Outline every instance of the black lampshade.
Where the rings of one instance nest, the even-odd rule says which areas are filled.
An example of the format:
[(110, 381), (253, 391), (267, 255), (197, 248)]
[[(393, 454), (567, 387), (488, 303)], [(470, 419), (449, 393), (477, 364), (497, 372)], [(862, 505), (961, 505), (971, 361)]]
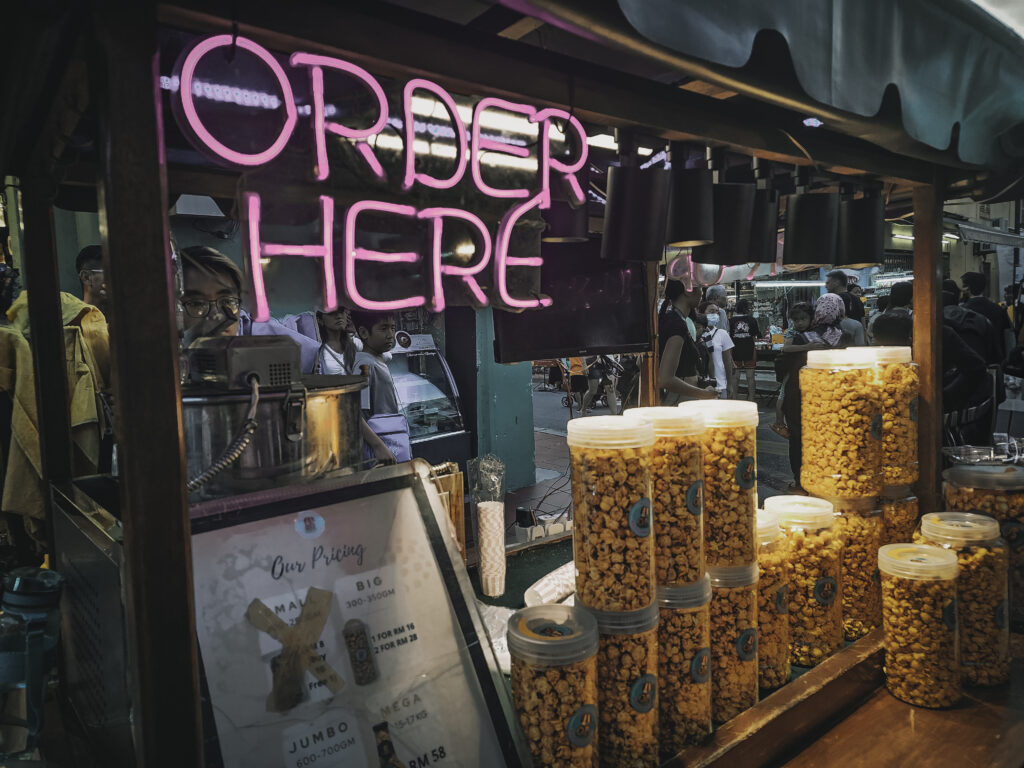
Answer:
[(714, 240), (712, 244), (695, 247), (692, 252), (692, 260), (696, 263), (727, 265), (743, 264), (749, 261), (750, 240), (756, 189), (752, 183), (719, 183), (714, 185), (713, 193), (714, 201)]
[(779, 206), (779, 194), (773, 189), (759, 189), (755, 191), (753, 213), (750, 234), (749, 256), (745, 261), (755, 263), (775, 263), (777, 255), (778, 222)]
[(680, 161), (678, 165), (674, 164), (670, 170), (671, 181), (670, 188), (668, 221), (665, 241), (667, 245), (679, 247), (690, 247), (709, 244), (714, 240), (714, 217), (713, 172), (705, 168), (686, 169)]
[(840, 200), (838, 193), (803, 193), (786, 196), (786, 219), (783, 255), (783, 264), (835, 264)]
[(575, 208), (567, 201), (552, 200), (550, 207), (540, 213), (548, 226), (542, 236), (544, 242), (580, 243), (588, 241), (588, 213), (586, 204)]
[(658, 165), (644, 169), (630, 165), (612, 165), (607, 170), (607, 195), (601, 255), (603, 259), (659, 261), (663, 255), (668, 201), (669, 171)]
[(838, 238), (837, 266), (859, 269), (883, 262), (884, 240), (885, 236), (884, 201), (880, 196), (866, 196), (859, 199), (847, 199), (840, 202)]

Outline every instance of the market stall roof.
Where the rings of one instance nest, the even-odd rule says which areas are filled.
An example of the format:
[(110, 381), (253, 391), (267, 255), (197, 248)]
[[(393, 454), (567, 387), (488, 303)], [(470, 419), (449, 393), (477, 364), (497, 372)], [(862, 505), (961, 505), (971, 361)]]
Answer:
[(956, 227), (960, 237), (964, 242), (975, 242), (1011, 246), (1019, 248), (1024, 247), (1024, 237), (1016, 234), (974, 225), (957, 222)]

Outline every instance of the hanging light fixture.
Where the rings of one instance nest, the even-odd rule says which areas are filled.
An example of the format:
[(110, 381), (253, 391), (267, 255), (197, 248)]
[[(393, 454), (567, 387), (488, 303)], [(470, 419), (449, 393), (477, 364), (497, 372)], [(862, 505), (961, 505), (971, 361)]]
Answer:
[(586, 197), (590, 182), (589, 165), (585, 165), (576, 175), (577, 180), (584, 193), (584, 199), (581, 204), (569, 190), (567, 182), (561, 178), (553, 178), (551, 185), (551, 203), (548, 209), (541, 211), (541, 215), (548, 227), (542, 235), (543, 242), (583, 243), (588, 241), (589, 220)]
[(836, 264), (841, 267), (861, 269), (880, 264), (883, 260), (885, 229), (884, 202), (877, 187), (864, 190), (864, 196), (854, 199), (852, 189), (844, 196), (840, 203), (838, 231), (838, 250)]
[(686, 168), (687, 145), (681, 142), (673, 142), (670, 149), (671, 175), (670, 185), (669, 214), (665, 241), (668, 246), (691, 247), (710, 244), (714, 239), (714, 224), (713, 171), (704, 164), (696, 168)]
[(838, 193), (813, 193), (807, 191), (807, 169), (800, 169), (801, 182), (798, 186), (796, 194), (786, 196), (786, 219), (783, 250), (783, 264), (820, 264), (831, 265), (835, 263), (837, 240), (840, 197)]
[(755, 157), (752, 162), (756, 186), (750, 234), (750, 242), (748, 263), (772, 263), (776, 261), (777, 255), (778, 222), (779, 208), (779, 196), (772, 184), (773, 167), (771, 163), (761, 161)]
[(725, 161), (724, 152), (716, 152), (708, 158), (715, 178), (713, 189), (713, 240), (711, 244), (694, 247), (691, 257), (695, 263), (722, 265), (734, 265), (747, 263), (749, 259), (750, 238), (754, 207), (755, 185), (748, 183), (725, 183)]
[(630, 132), (616, 128), (616, 138), (620, 152), (620, 164), (608, 166), (606, 203), (601, 255), (603, 259), (660, 261), (663, 255), (668, 204), (669, 171), (657, 164), (644, 169), (639, 167), (634, 140)]

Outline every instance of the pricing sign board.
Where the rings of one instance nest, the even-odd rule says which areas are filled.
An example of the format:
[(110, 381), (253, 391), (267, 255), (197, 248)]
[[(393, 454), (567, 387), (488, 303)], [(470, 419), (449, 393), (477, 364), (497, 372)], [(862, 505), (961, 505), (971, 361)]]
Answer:
[(441, 532), (444, 520), (438, 496), (423, 473), (425, 465), (405, 465), (368, 484), (351, 480), (340, 486), (273, 501), (258, 495), (254, 506), (193, 521), (193, 557), (198, 636), (221, 761), (228, 768), (304, 768), (326, 766), (463, 766), (521, 764), (521, 755), (508, 699), (481, 624), (462, 564)]

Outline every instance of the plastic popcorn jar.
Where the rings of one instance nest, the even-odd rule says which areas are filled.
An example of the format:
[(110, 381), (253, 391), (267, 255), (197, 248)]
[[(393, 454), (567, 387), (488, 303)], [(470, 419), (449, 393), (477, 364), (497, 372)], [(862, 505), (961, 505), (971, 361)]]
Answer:
[(836, 512), (835, 526), (842, 536), (843, 546), (841, 585), (844, 640), (854, 641), (881, 625), (881, 602), (880, 581), (877, 566), (877, 555), (882, 542), (882, 511), (874, 499), (831, 499)]
[(581, 609), (562, 605), (541, 605), (518, 610), (509, 619), (507, 639), (511, 660), (511, 684), (515, 706), (534, 764), (564, 768), (596, 768), (598, 764), (598, 710), (597, 667), (598, 635), (597, 624), (593, 617)]
[(925, 544), (892, 544), (881, 547), (878, 558), (882, 587), (886, 686), (894, 696), (912, 705), (933, 708), (951, 707), (962, 697), (958, 654), (957, 597), (958, 557), (953, 551)]
[(807, 364), (800, 372), (803, 463), (801, 469), (801, 484), (810, 493), (818, 497), (865, 498), (877, 496), (882, 488), (882, 390), (876, 358), (871, 348), (858, 347), (847, 349), (810, 351), (807, 355)]
[(678, 586), (658, 586), (657, 595), (660, 617), (658, 633), (660, 737), (661, 760), (668, 760), (687, 746), (702, 743), (712, 732), (709, 609), (712, 591), (710, 577), (706, 574), (694, 584)]
[(842, 533), (834, 527), (835, 515), (832, 503), (823, 499), (800, 496), (776, 496), (765, 500), (766, 511), (776, 511), (780, 526), (786, 535), (791, 549), (790, 556), (789, 616), (790, 624), (790, 659), (793, 664), (803, 667), (814, 667), (842, 647), (843, 637), (841, 585)]
[(634, 408), (626, 412), (625, 417), (646, 421), (652, 424), (655, 434), (651, 472), (653, 489), (652, 504), (654, 527), (656, 584), (661, 585), (681, 585), (700, 581), (705, 571), (702, 516), (703, 510), (702, 483), (701, 440), (704, 428), (703, 419), (699, 411), (668, 407)]
[(873, 348), (878, 360), (883, 393), (882, 458), (884, 485), (910, 485), (918, 480), (918, 417), (919, 373), (917, 364), (912, 361), (911, 347), (879, 346)]
[(757, 592), (758, 565), (754, 563), (746, 566), (708, 567), (712, 590), (710, 613), (712, 714), (714, 722), (725, 723), (756, 704), (758, 700), (758, 596)]
[(960, 465), (945, 470), (943, 489), (946, 508), (950, 510), (973, 512), (992, 516), (1000, 523), (1001, 533), (1009, 548), (1010, 565), (1009, 582), (1010, 607), (1009, 616), (1011, 630), (1019, 632), (1024, 630), (1024, 468), (1015, 466)]
[(906, 543), (911, 541), (914, 531), (918, 525), (919, 511), (919, 503), (910, 486), (889, 486), (883, 488), (879, 503), (882, 514), (882, 532), (881, 541), (882, 545), (897, 543)]
[(599, 638), (598, 663), (598, 705), (600, 740), (600, 765), (604, 768), (654, 768), (659, 765), (658, 727), (659, 723), (658, 694), (658, 640), (659, 606), (653, 604), (645, 609), (627, 612), (590, 611), (597, 623)]
[(789, 545), (781, 530), (775, 513), (758, 510), (757, 521), (759, 578), (758, 583), (758, 646), (759, 688), (771, 690), (780, 687), (787, 682), (790, 676), (789, 587)]
[(599, 416), (573, 419), (568, 424), (574, 523), (574, 548), (577, 596), (583, 604), (595, 610), (632, 611), (654, 605), (655, 593), (651, 468), (655, 433), (649, 422), (617, 416)]
[(996, 520), (990, 516), (963, 512), (928, 513), (922, 517), (919, 537), (922, 542), (946, 548), (957, 554), (959, 565), (957, 597), (958, 605), (960, 662), (964, 682), (970, 684), (994, 685), (1009, 679), (1009, 628), (1007, 612), (1007, 586), (1009, 554)]
[(756, 432), (759, 420), (756, 403), (732, 401), (701, 401), (680, 406), (684, 411), (698, 408), (704, 417), (705, 428), (702, 439), (705, 555), (707, 565), (720, 567), (756, 564), (755, 521), (757, 502), (756, 471)]

